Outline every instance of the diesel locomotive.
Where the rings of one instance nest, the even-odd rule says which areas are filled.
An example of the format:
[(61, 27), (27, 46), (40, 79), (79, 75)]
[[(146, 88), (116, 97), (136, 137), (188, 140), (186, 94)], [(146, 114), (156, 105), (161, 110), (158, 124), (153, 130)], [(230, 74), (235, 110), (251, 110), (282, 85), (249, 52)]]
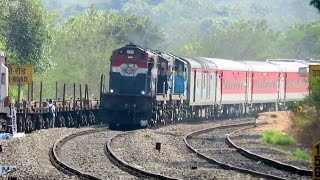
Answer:
[(320, 62), (312, 61), (289, 59), (270, 59), (263, 62), (255, 61), (236, 61), (232, 60), (200, 57), (196, 58), (179, 57), (173, 54), (140, 47), (133, 44), (129, 44), (112, 52), (110, 62), (109, 87), (108, 91), (101, 94), (101, 109), (111, 128), (118, 126), (152, 126), (158, 124), (164, 124), (179, 121), (190, 118), (226, 118), (239, 117), (248, 114), (253, 114), (260, 111), (277, 110), (287, 102), (300, 101), (309, 93), (308, 86), (308, 77), (301, 72), (307, 68), (309, 64), (317, 64)]

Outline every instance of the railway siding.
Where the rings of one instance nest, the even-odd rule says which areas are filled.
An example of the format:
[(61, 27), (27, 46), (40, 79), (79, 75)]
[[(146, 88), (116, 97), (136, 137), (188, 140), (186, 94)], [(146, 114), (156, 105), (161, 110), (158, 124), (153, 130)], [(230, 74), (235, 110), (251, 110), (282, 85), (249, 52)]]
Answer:
[[(266, 160), (268, 164), (272, 164), (280, 168), (292, 170), (297, 172), (298, 174), (310, 176), (312, 175), (312, 166), (311, 162), (305, 161), (301, 161), (293, 159), (290, 154), (286, 152), (278, 150), (265, 143), (261, 141), (260, 137), (260, 133), (251, 129), (241, 129), (232, 133), (227, 136), (227, 140), (233, 148), (235, 148), (240, 152), (246, 156), (260, 160)], [(248, 139), (245, 141), (242, 139)]]
[[(190, 149), (201, 157), (218, 164), (223, 168), (236, 170), (241, 172), (248, 173), (262, 177), (276, 179), (288, 179), (286, 178), (295, 179), (309, 179), (309, 176), (300, 176), (290, 169), (292, 171), (281, 171), (279, 168), (265, 165), (266, 161), (261, 159), (258, 161), (243, 156), (234, 149), (230, 149), (225, 141), (226, 135), (227, 135), (239, 129), (234, 126), (228, 126), (213, 128), (209, 128), (194, 132), (185, 137), (185, 141), (187, 145)], [(247, 128), (251, 128), (247, 124)], [(243, 140), (247, 140), (244, 137)]]
[[(183, 141), (184, 136), (188, 133), (197, 129), (201, 129), (210, 126), (216, 126), (220, 124), (226, 124), (240, 121), (234, 120), (232, 121), (220, 121), (201, 123), (183, 123), (155, 129), (146, 129), (124, 134), (113, 139), (111, 143), (111, 147), (114, 153), (122, 159), (126, 163), (142, 170), (167, 176), (179, 179), (223, 179), (233, 177), (236, 179), (256, 179), (249, 175), (243, 174), (233, 171), (221, 169), (220, 167), (198, 157), (193, 153), (188, 150)], [(155, 148), (157, 142), (161, 144), (161, 150), (157, 151)]]

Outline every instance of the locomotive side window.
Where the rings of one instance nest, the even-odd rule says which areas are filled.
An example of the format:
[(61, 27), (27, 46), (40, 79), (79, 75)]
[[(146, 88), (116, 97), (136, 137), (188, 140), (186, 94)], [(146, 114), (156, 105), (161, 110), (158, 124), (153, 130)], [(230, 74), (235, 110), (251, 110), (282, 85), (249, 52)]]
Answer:
[(166, 65), (163, 61), (161, 64), (160, 73), (161, 76), (166, 76), (167, 75), (167, 71), (166, 68), (167, 70)]

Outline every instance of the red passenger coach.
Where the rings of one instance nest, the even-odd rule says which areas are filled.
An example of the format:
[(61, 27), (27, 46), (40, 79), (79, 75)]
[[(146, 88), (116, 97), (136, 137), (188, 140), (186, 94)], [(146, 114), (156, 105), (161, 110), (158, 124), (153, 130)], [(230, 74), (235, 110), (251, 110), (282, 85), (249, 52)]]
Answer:
[(308, 81), (307, 77), (300, 76), (299, 73), (299, 68), (306, 68), (309, 66), (305, 64), (292, 60), (286, 60), (288, 61), (280, 60), (282, 61), (276, 60), (267, 60), (269, 63), (277, 65), (282, 69), (284, 83), (279, 87), (281, 92), (281, 98), (282, 102), (297, 101), (298, 101), (304, 98), (308, 95), (309, 91), (308, 90)]
[(218, 74), (216, 90), (216, 102), (219, 104), (233, 104), (244, 103), (246, 99), (246, 77), (248, 69), (247, 68), (243, 63), (230, 60), (223, 59), (207, 58), (202, 58), (209, 61), (215, 65), (217, 69)]
[(222, 85), (221, 91), (222, 95), (235, 94), (244, 94), (246, 91), (246, 80), (247, 72), (243, 71), (233, 71), (223, 70), (219, 72), (219, 73), (221, 77)]
[[(241, 62), (223, 59), (209, 58), (203, 58), (201, 59), (206, 60), (212, 63), (216, 66), (217, 77), (217, 81), (215, 91), (216, 98), (215, 105), (216, 105), (215, 110), (219, 117), (220, 116), (230, 114), (238, 116), (242, 112), (244, 112), (245, 106), (247, 99), (247, 77), (248, 69), (246, 65)], [(222, 112), (222, 114), (219, 113)]]
[(309, 84), (308, 83), (308, 78), (306, 77), (302, 77), (296, 72), (287, 72), (286, 75), (286, 87), (285, 91), (288, 93), (306, 93), (308, 92), (308, 88), (307, 88)]
[(265, 62), (249, 61), (245, 61), (242, 63), (244, 63), (248, 66), (249, 70), (248, 83), (248, 103), (251, 104), (269, 102), (278, 102), (280, 94), (279, 95), (278, 89), (280, 85), (281, 70), (279, 66)]
[(255, 95), (262, 94), (277, 94), (278, 84), (278, 80), (280, 76), (280, 72), (254, 72), (250, 73), (252, 77), (252, 94), (257, 94)]

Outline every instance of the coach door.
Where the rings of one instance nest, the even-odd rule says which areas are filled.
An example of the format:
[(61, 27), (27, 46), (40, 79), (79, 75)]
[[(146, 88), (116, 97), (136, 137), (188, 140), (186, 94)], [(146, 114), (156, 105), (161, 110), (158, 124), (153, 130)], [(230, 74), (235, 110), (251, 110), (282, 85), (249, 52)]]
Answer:
[(281, 72), (279, 75), (278, 90), (278, 102), (284, 102), (285, 100), (285, 89), (286, 85), (285, 80), (286, 82), (285, 76), (286, 78), (286, 74), (285, 72)]

